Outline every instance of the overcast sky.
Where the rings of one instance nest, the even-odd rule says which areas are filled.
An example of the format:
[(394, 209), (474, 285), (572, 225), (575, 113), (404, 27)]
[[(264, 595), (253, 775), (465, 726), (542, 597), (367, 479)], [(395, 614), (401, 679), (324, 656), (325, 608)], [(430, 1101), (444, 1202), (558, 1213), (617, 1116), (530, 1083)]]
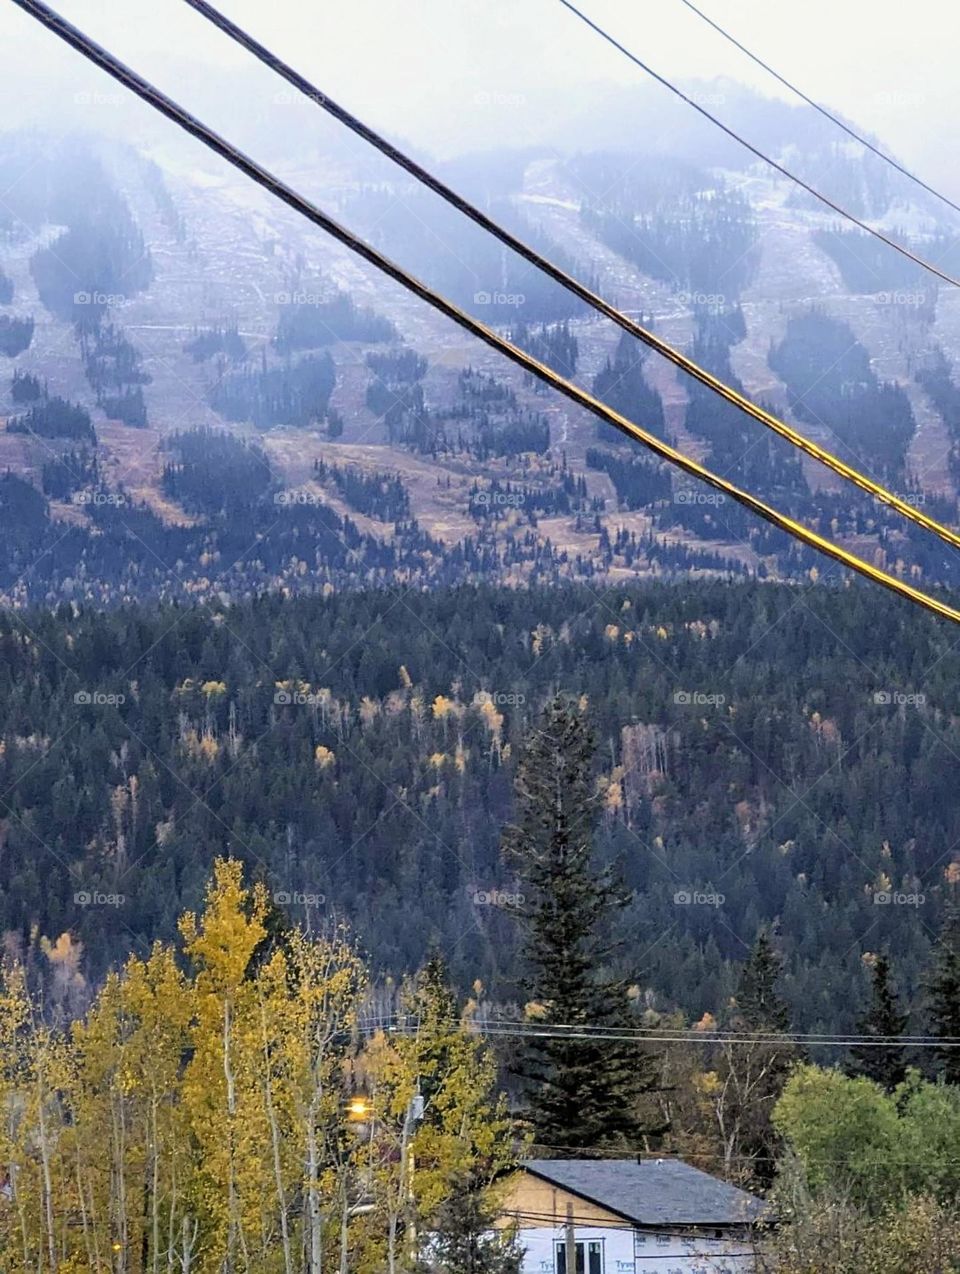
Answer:
[[(448, 154), (484, 146), (525, 143), (549, 138), (553, 119), (576, 102), (588, 112), (599, 85), (636, 83), (643, 75), (553, 0), (223, 0), (221, 8), (357, 112), (432, 151)], [(953, 136), (960, 94), (955, 62), (956, 13), (941, 0), (807, 0), (803, 7), (762, 0), (702, 0), (703, 7), (790, 78), (876, 134), (929, 177), (953, 186)], [(59, 10), (187, 103), (201, 103), (203, 66), (243, 70), (250, 60), (180, 0), (58, 0)], [(102, 109), (92, 122), (124, 127), (139, 117), (119, 104), (108, 81), (77, 66), (78, 58), (13, 4), (0, 4), (0, 111), (7, 124), (43, 121), (53, 105), (84, 125), (86, 110)], [(663, 73), (679, 78), (730, 76), (768, 93), (787, 96), (774, 82), (676, 0), (582, 0), (583, 8)]]

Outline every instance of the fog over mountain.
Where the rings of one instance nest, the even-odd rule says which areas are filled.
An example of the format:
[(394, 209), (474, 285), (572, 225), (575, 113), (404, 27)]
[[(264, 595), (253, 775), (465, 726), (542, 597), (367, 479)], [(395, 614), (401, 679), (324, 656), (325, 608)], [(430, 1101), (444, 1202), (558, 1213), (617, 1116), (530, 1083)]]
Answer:
[[(660, 88), (641, 114), (623, 124), (611, 116), (625, 98), (612, 90), (637, 86), (644, 76), (554, 0), (417, 0), (366, 0), (320, 8), (288, 0), (265, 6), (255, 0), (224, 0), (223, 9), (356, 111), (437, 153), (452, 154), (502, 143), (569, 145), (571, 122), (578, 121), (574, 144), (585, 147), (628, 141), (632, 130), (654, 135), (667, 94)], [(907, 11), (894, 0), (879, 0), (868, 7), (817, 0), (792, 11), (760, 0), (737, 0), (707, 11), (807, 91), (881, 137), (893, 150), (956, 191), (960, 186), (948, 143), (960, 102), (951, 41), (937, 38), (946, 13), (940, 0), (920, 0)], [(245, 124), (276, 96), (275, 81), (179, 0), (62, 0), (60, 11), (195, 107), (211, 111), (214, 124)], [(665, 75), (690, 80), (730, 79), (755, 88), (769, 98), (790, 95), (676, 0), (631, 6), (620, 0), (594, 0), (586, 11)], [(2, 93), (7, 124), (58, 118), (77, 125), (76, 92), (116, 94), (106, 78), (85, 70), (77, 57), (11, 5), (0, 11), (0, 43), (8, 55)], [(126, 103), (92, 102), (90, 125), (125, 132), (147, 128), (144, 112)], [(293, 125), (290, 110), (275, 122), (281, 134)], [(211, 89), (229, 86), (219, 106)]]

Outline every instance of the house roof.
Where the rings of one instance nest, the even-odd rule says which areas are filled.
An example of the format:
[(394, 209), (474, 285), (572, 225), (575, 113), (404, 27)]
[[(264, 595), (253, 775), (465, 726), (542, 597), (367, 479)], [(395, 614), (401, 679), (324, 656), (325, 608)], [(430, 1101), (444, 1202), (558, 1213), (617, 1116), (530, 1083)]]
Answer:
[(740, 1225), (757, 1221), (765, 1206), (761, 1199), (726, 1183), (679, 1160), (528, 1160), (521, 1165), (528, 1172), (616, 1213), (639, 1226), (682, 1225)]

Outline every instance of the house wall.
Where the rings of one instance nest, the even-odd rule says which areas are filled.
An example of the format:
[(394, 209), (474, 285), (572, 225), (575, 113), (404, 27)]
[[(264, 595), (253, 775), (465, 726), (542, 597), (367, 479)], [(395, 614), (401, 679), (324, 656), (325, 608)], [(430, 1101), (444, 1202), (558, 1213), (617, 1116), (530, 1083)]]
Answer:
[[(626, 1228), (617, 1229), (595, 1225), (578, 1225), (576, 1227), (576, 1241), (600, 1240), (603, 1244), (603, 1274), (636, 1274), (632, 1232)], [(523, 1274), (556, 1274), (555, 1243), (564, 1241), (564, 1226), (529, 1228), (522, 1226), (519, 1232), (520, 1243), (524, 1246)], [(640, 1265), (645, 1268), (650, 1262), (643, 1261)]]
[(721, 1240), (699, 1236), (686, 1241), (669, 1231), (634, 1230), (623, 1218), (531, 1174), (519, 1171), (508, 1180), (502, 1200), (501, 1224), (515, 1224), (525, 1252), (522, 1274), (556, 1274), (556, 1242), (563, 1242), (568, 1204), (572, 1205), (577, 1241), (602, 1241), (604, 1259), (603, 1274), (752, 1274), (754, 1264), (750, 1251), (750, 1239), (733, 1234)]
[(614, 1226), (627, 1224), (616, 1215), (528, 1172), (519, 1171), (513, 1174), (507, 1183), (501, 1201), (502, 1212), (512, 1217), (518, 1217), (522, 1223), (524, 1219), (541, 1220), (546, 1224), (565, 1223), (568, 1205), (572, 1206), (575, 1219), (578, 1223)]
[[(699, 1238), (687, 1244), (669, 1232), (644, 1231), (641, 1235), (626, 1228), (586, 1225), (576, 1225), (576, 1241), (600, 1240), (603, 1244), (603, 1274), (753, 1274), (754, 1263), (749, 1251), (749, 1240), (708, 1240)], [(519, 1239), (524, 1249), (523, 1274), (556, 1274), (556, 1241), (564, 1241), (564, 1226), (529, 1227), (521, 1224)], [(643, 1240), (635, 1244), (635, 1237)]]
[(675, 1232), (650, 1230), (634, 1233), (635, 1274), (753, 1274), (755, 1264), (752, 1252), (752, 1241), (749, 1234), (731, 1236), (723, 1239), (707, 1238), (698, 1235), (687, 1239), (679, 1238)]

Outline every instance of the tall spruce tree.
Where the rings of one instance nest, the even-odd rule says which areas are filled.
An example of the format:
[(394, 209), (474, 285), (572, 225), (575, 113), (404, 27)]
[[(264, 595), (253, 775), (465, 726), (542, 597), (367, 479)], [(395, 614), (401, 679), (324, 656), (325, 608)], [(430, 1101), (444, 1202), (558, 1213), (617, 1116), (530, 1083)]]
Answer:
[[(950, 903), (942, 927), (938, 944), (935, 950), (933, 970), (928, 986), (932, 1034), (942, 1041), (960, 1040), (960, 910), (955, 903)], [(943, 1045), (934, 1051), (939, 1073), (946, 1082), (952, 1084), (960, 1084), (960, 1048)]]
[[(636, 1044), (602, 1037), (603, 1031), (625, 1026), (628, 1013), (627, 982), (613, 978), (607, 970), (615, 945), (611, 933), (615, 916), (630, 900), (609, 869), (600, 867), (593, 858), (593, 831), (599, 806), (593, 774), (593, 738), (585, 718), (576, 706), (559, 696), (552, 701), (526, 741), (516, 776), (516, 823), (505, 831), (504, 848), (522, 880), (525, 972), (523, 986), (530, 1013), (546, 1033), (525, 1038), (515, 1068), (524, 1082), (535, 1144), (551, 1153), (589, 1156), (605, 1149), (632, 1146), (645, 1130), (639, 1108), (639, 1097), (655, 1085), (656, 1060)], [(578, 1037), (563, 1034), (564, 1027), (578, 1031)]]
[(434, 1274), (438, 1271), (451, 1274), (522, 1274), (523, 1250), (510, 1230), (496, 1228), (500, 1209), (495, 1199), (471, 1174), (452, 1181), (450, 1188), (431, 1220), (431, 1239), (429, 1260), (422, 1267), (422, 1274)]
[[(872, 960), (872, 999), (868, 1010), (858, 1021), (858, 1031), (871, 1039), (901, 1037), (908, 1020), (908, 1014), (900, 1012), (895, 990), (891, 980), (889, 957), (881, 953)], [(869, 1078), (891, 1092), (906, 1078), (906, 1059), (903, 1045), (858, 1044), (851, 1049), (850, 1060), (847, 1070), (851, 1076)]]
[(738, 1012), (743, 1028), (750, 1031), (784, 1033), (788, 1031), (790, 1019), (789, 1011), (778, 990), (778, 985), (782, 972), (782, 964), (774, 948), (768, 931), (761, 930), (742, 969), (736, 997)]

